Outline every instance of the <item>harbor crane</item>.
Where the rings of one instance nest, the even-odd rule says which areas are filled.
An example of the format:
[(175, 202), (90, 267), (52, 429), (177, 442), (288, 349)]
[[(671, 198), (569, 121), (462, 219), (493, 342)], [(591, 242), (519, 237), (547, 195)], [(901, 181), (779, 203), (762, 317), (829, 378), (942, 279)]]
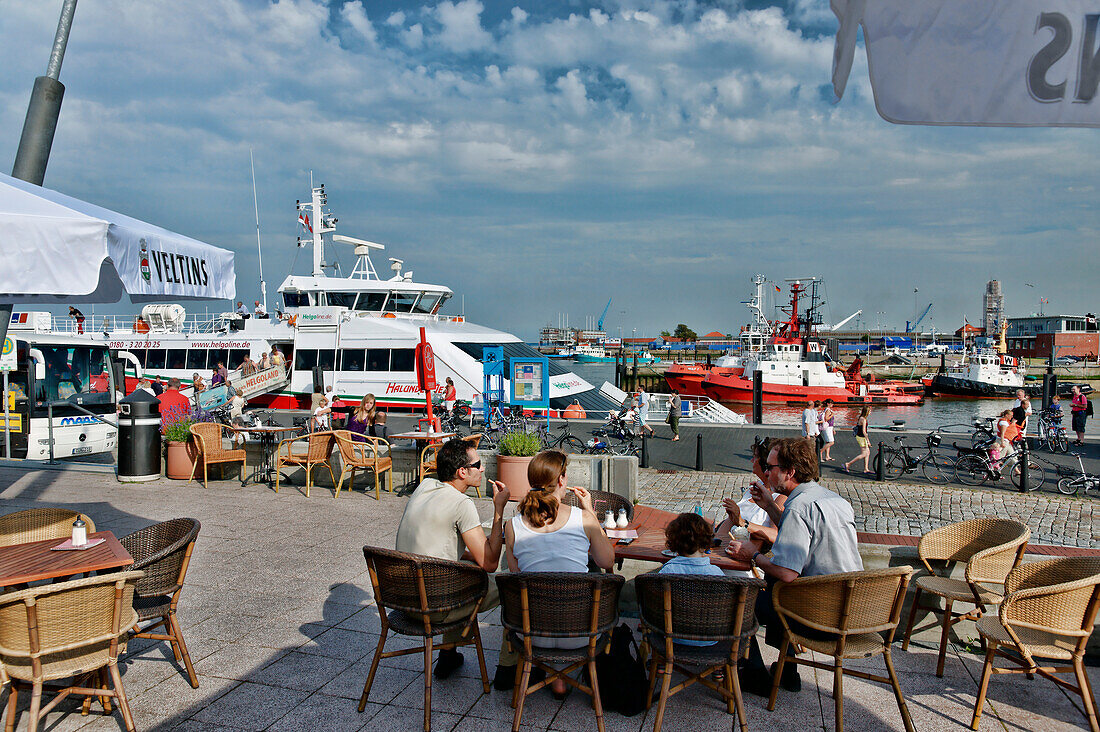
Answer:
[(603, 331), (603, 326), (604, 320), (607, 314), (611, 304), (613, 298), (609, 298), (608, 302), (602, 312), (598, 320), (597, 327), (597, 331)]
[(920, 324), (930, 312), (934, 304), (930, 302), (919, 314), (913, 321), (907, 321), (906, 324), (905, 333), (914, 332)]
[(843, 326), (854, 318), (862, 314), (862, 309), (859, 309), (846, 318), (831, 326), (822, 326), (822, 330), (833, 331), (838, 331)]

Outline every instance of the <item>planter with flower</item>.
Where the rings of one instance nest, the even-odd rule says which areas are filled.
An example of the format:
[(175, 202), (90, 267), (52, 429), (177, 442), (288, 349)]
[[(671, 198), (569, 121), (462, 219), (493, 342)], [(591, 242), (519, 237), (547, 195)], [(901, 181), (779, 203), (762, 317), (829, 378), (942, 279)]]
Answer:
[(514, 431), (506, 434), (499, 440), (497, 461), (498, 479), (507, 486), (511, 500), (520, 502), (530, 489), (527, 472), (530, 461), (541, 450), (541, 442), (538, 435), (521, 431)]
[(165, 455), (165, 474), (169, 479), (190, 479), (198, 452), (190, 432), (191, 425), (202, 420), (188, 407), (169, 407), (161, 411), (161, 431), (167, 444)]

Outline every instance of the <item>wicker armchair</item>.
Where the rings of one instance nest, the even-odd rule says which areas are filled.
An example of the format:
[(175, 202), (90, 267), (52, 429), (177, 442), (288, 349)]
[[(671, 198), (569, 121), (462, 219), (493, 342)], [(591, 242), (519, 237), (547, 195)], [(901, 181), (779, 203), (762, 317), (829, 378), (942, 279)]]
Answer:
[[(904, 566), (891, 568), (800, 578), (788, 583), (776, 582), (772, 588), (773, 605), (784, 627), (785, 635), (773, 679), (768, 711), (774, 710), (785, 663), (794, 663), (834, 672), (835, 731), (843, 732), (843, 674), (891, 685), (907, 732), (915, 730), (894, 670), (890, 647), (898, 625), (907, 587), (914, 569)], [(863, 658), (883, 654), (888, 678), (843, 667), (844, 659)], [(833, 664), (786, 655), (790, 643), (833, 658)], [(823, 640), (800, 634), (805, 628), (834, 635), (835, 639)]]
[[(20, 690), (32, 688), (27, 732), (36, 732), (40, 718), (69, 694), (117, 699), (126, 730), (134, 731), (134, 724), (117, 666), (119, 650), (129, 629), (138, 618), (132, 606), (135, 584), (143, 573), (136, 571), (111, 574), (36, 587), (0, 595), (0, 662), (11, 682), (7, 711), (7, 730), (14, 728)], [(43, 707), (42, 696), (46, 682), (75, 677), (74, 685), (62, 688), (58, 697)], [(102, 678), (104, 669), (111, 680), (109, 684)], [(90, 676), (99, 677), (99, 681), (83, 682)], [(102, 682), (103, 688), (93, 688)]]
[(203, 467), (204, 488), (208, 488), (208, 465), (212, 463), (227, 463), (240, 462), (242, 480), (247, 470), (245, 449), (224, 449), (222, 440), (223, 432), (230, 429), (224, 425), (216, 423), (198, 423), (191, 426), (190, 431), (194, 437), (199, 449), (199, 454), (194, 465), (188, 484), (194, 479), (200, 460)]
[[(634, 506), (628, 499), (611, 492), (599, 490), (590, 490), (589, 493), (591, 497), (594, 511), (601, 520), (606, 511), (610, 510), (613, 514), (617, 515), (620, 508), (625, 508), (629, 520), (633, 521), (634, 511)], [(580, 507), (580, 503), (575, 494), (568, 492), (563, 501), (570, 506)]]
[[(595, 666), (595, 658), (608, 645), (610, 632), (618, 623), (618, 603), (624, 580), (623, 576), (609, 574), (542, 572), (522, 572), (496, 575), (501, 605), (501, 620), (511, 644), (521, 655), (512, 700), (516, 710), (513, 721), (513, 732), (519, 732), (525, 699), (530, 694), (560, 679), (591, 696), (599, 732), (604, 732), (603, 712)], [(576, 648), (545, 647), (537, 644), (545, 639), (578, 639), (585, 642)], [(544, 681), (528, 686), (533, 666), (547, 672)], [(581, 667), (587, 668), (589, 685), (585, 685), (568, 675)]]
[[(380, 500), (380, 476), (388, 471), (390, 473), (389, 490), (393, 492), (392, 452), (390, 444), (386, 440), (369, 436), (362, 436), (364, 441), (354, 440), (352, 432), (345, 430), (334, 431), (336, 442), (341, 455), (342, 469), (333, 499), (338, 497), (345, 476), (350, 471), (349, 491), (353, 490), (355, 470), (371, 470), (374, 474), (376, 500)], [(386, 453), (383, 457), (383, 447)]]
[[(488, 575), (483, 569), (469, 563), (445, 560), (364, 545), (363, 551), (367, 564), (381, 623), (380, 635), (358, 708), (363, 713), (381, 659), (424, 652), (424, 731), (429, 732), (431, 719), (432, 653), (434, 649), (444, 650), (466, 645), (475, 645), (484, 693), (489, 693), (490, 688), (480, 636), (477, 614), (488, 590)], [(384, 646), (390, 630), (402, 635), (422, 637), (424, 646), (384, 652)], [(456, 642), (433, 643), (433, 637), (453, 630), (461, 630), (463, 640)]]
[(436, 472), (437, 468), (437, 457), (443, 443), (438, 441), (430, 441), (420, 452), (418, 467), (418, 481), (422, 481), (429, 475)]
[(87, 531), (89, 535), (95, 532), (94, 520), (85, 515), (68, 509), (56, 508), (38, 508), (11, 513), (0, 517), (0, 547), (51, 539), (64, 539), (71, 536), (73, 523), (80, 517), (87, 523)]
[[(286, 465), (304, 467), (306, 472), (306, 497), (309, 498), (313, 468), (323, 465), (328, 469), (334, 486), (338, 484), (329, 463), (336, 441), (333, 431), (312, 432), (305, 436), (289, 438), (279, 443), (276, 452), (276, 494), (279, 489), (282, 467)], [(294, 443), (307, 442), (307, 449), (305, 453), (295, 452), (293, 448)]]
[[(120, 542), (136, 561), (127, 569), (144, 571), (144, 576), (137, 582), (133, 605), (138, 615), (137, 623), (156, 621), (135, 632), (136, 637), (170, 641), (176, 661), (184, 664), (191, 686), (198, 689), (198, 681), (176, 615), (177, 605), (193, 550), (201, 525), (195, 518), (179, 518), (149, 526), (121, 538)], [(154, 633), (162, 627), (165, 633)]]
[[(978, 633), (986, 645), (986, 655), (971, 725), (971, 729), (977, 729), (992, 673), (1036, 673), (1081, 696), (1090, 730), (1100, 732), (1095, 700), (1083, 662), (1086, 646), (1093, 631), (1100, 600), (1100, 557), (1067, 557), (1021, 564), (1010, 572), (1005, 583), (1005, 596), (1000, 606), (998, 616), (986, 615), (977, 621)], [(1021, 668), (993, 668), (995, 655), (1017, 664)], [(1070, 663), (1061, 667), (1040, 665), (1038, 658)], [(1073, 685), (1054, 676), (1073, 673), (1077, 684)]]
[[(918, 610), (925, 610), (943, 617), (936, 676), (943, 677), (947, 645), (951, 627), (963, 619), (975, 620), (982, 615), (987, 605), (998, 605), (1003, 596), (985, 585), (1003, 585), (1008, 574), (1022, 559), (1030, 534), (1028, 526), (1008, 519), (978, 518), (934, 529), (921, 537), (917, 553), (929, 574), (918, 576), (915, 581), (916, 588), (905, 632), (902, 649), (907, 651)], [(965, 579), (961, 580), (936, 574), (929, 561), (966, 562)], [(944, 598), (945, 605), (943, 611), (936, 606), (924, 606), (919, 603), (923, 591)], [(974, 608), (966, 613), (953, 613), (952, 606), (955, 601), (974, 604)]]
[[(748, 731), (736, 668), (744, 646), (757, 630), (754, 611), (757, 594), (766, 585), (762, 579), (646, 573), (638, 576), (635, 580), (644, 637), (651, 652), (648, 673), (647, 709), (651, 702), (657, 678), (657, 665), (663, 661), (662, 685), (654, 727), (654, 732), (660, 732), (668, 697), (698, 682), (718, 692), (727, 702), (727, 711), (732, 714), (736, 712), (742, 732)], [(706, 676), (724, 668), (726, 684), (722, 687)], [(671, 677), (673, 669), (688, 678), (672, 689)], [(703, 646), (681, 644), (679, 640), (712, 642)], [(703, 668), (696, 673), (685, 670), (685, 664)]]

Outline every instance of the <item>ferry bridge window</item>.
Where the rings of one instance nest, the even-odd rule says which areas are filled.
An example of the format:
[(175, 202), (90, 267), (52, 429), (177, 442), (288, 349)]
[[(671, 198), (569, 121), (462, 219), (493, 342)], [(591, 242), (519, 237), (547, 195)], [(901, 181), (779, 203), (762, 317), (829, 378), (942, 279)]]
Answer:
[(231, 371), (240, 369), (244, 363), (244, 358), (250, 354), (249, 349), (230, 349), (228, 359), (227, 368)]
[(345, 307), (351, 309), (356, 297), (356, 293), (352, 292), (328, 292), (326, 295), (328, 305)]
[(47, 401), (65, 400), (78, 397), (84, 402), (98, 403), (111, 401), (112, 396), (107, 389), (107, 379), (103, 377), (107, 370), (106, 349), (102, 347), (74, 346), (38, 346), (43, 355), (45, 366), (45, 378), (36, 383), (36, 404), (44, 407)]
[(209, 350), (207, 362), (208, 369), (212, 370), (216, 369), (219, 362), (220, 362), (226, 365), (227, 369), (229, 368), (228, 357), (228, 349), (220, 349), (214, 348)]
[(440, 296), (425, 293), (416, 304), (414, 311), (420, 313), (424, 313), (429, 314), (433, 312), (440, 300)]
[(201, 348), (190, 348), (187, 353), (186, 369), (193, 371), (202, 371), (206, 369), (207, 351)]
[(360, 372), (364, 371), (365, 357), (365, 353), (364, 349), (342, 349), (340, 355), (341, 361), (339, 370), (347, 372)]
[(391, 354), (391, 365), (390, 370), (396, 372), (411, 372), (415, 370), (415, 349), (392, 349)]
[(318, 365), (318, 351), (315, 349), (298, 349), (294, 361), (294, 368), (297, 370), (307, 371), (311, 370)]
[(389, 371), (389, 366), (390, 354), (389, 349), (366, 349), (366, 371)]
[(166, 359), (166, 368), (173, 369), (182, 370), (187, 368), (187, 353), (186, 349), (168, 349)]
[(401, 312), (406, 313), (411, 312), (414, 304), (420, 293), (402, 293), (398, 292), (392, 294), (386, 306), (386, 310), (390, 312)]
[(375, 293), (361, 293), (356, 304), (356, 309), (362, 311), (377, 312), (381, 311), (386, 299), (386, 293)]
[(149, 349), (146, 358), (145, 367), (147, 370), (152, 369), (163, 370), (165, 367), (166, 352), (161, 349)]
[(284, 305), (289, 308), (292, 307), (301, 307), (310, 305), (308, 294), (304, 293), (284, 293)]

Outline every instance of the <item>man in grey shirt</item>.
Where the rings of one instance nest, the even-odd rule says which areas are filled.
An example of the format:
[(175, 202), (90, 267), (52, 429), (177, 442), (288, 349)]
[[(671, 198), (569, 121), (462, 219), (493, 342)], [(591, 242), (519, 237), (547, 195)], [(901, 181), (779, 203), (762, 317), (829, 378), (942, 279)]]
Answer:
[[(726, 552), (734, 558), (750, 562), (765, 573), (769, 589), (776, 582), (789, 582), (801, 576), (816, 576), (863, 570), (858, 547), (852, 506), (843, 498), (817, 484), (818, 468), (813, 445), (805, 439), (781, 439), (771, 449), (766, 466), (767, 486), (758, 482), (752, 486), (753, 497), (779, 528), (770, 559), (763, 555), (758, 545), (750, 541), (731, 543)], [(740, 671), (742, 688), (766, 696), (770, 694), (771, 676), (764, 668), (759, 648), (754, 639), (748, 664)], [(773, 607), (770, 590), (759, 593), (756, 608), (757, 620), (766, 627), (765, 642), (779, 649), (783, 639), (783, 627)], [(796, 664), (787, 664), (780, 684), (789, 691), (801, 690)], [(788, 496), (783, 510), (779, 509), (772, 498), (773, 491)], [(802, 626), (799, 632), (811, 637), (821, 634)]]

